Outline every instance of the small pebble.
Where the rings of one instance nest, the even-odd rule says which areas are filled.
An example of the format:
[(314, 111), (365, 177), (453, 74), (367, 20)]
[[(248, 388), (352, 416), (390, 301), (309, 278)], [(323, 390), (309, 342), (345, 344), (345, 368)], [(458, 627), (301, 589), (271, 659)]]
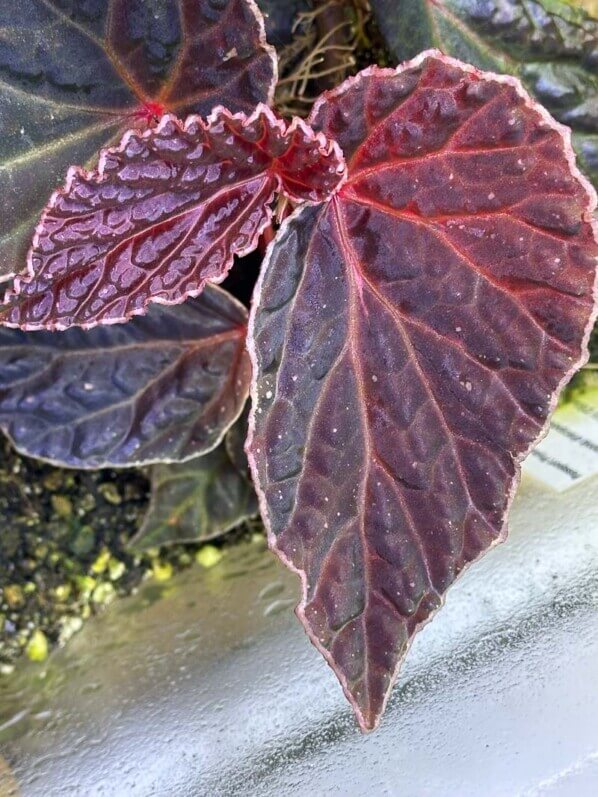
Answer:
[(107, 581), (98, 585), (94, 590), (92, 594), (92, 600), (95, 605), (106, 605), (112, 601), (116, 596), (116, 591), (113, 585)]
[(7, 585), (3, 590), (4, 599), (10, 608), (15, 608), (22, 605), (24, 601), (23, 589), (18, 585), (14, 584), (15, 585)]
[(216, 547), (208, 544), (199, 549), (196, 554), (196, 561), (203, 567), (207, 569), (213, 567), (220, 562), (223, 557), (222, 551)]
[(108, 503), (117, 506), (122, 503), (122, 497), (116, 485), (110, 482), (102, 483), (98, 488), (99, 492)]
[(64, 519), (70, 519), (73, 514), (73, 508), (71, 500), (67, 497), (62, 495), (51, 495), (51, 502), (54, 512), (60, 517)]
[(48, 656), (48, 640), (46, 636), (42, 631), (38, 629), (31, 636), (24, 651), (29, 659), (34, 662), (42, 662), (46, 660)]
[(172, 565), (167, 562), (163, 563), (156, 559), (152, 564), (152, 573), (154, 577), (157, 581), (162, 582), (169, 580), (172, 576), (174, 571)]
[(91, 568), (92, 573), (98, 575), (104, 573), (108, 567), (111, 556), (110, 551), (106, 548), (104, 548), (94, 562), (92, 563)]

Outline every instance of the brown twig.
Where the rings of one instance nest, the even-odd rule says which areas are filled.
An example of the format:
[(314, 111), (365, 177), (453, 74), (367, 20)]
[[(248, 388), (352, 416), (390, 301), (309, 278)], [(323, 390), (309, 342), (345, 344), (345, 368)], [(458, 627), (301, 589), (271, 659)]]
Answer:
[(293, 26), (294, 41), (279, 53), (281, 77), (277, 91), (277, 107), (284, 113), (306, 115), (318, 94), (323, 90), (340, 82), (355, 65), (354, 49), (363, 35), (363, 5), (366, 0), (313, 0), (314, 6), (310, 11), (299, 14)]

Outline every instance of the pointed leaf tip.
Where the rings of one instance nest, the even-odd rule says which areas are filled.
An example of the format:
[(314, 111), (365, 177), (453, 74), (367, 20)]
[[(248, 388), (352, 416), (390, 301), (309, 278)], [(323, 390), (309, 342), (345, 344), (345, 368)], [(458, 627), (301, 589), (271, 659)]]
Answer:
[(345, 178), (345, 166), (338, 145), (313, 132), (301, 119), (285, 124), (266, 106), (262, 105), (250, 116), (217, 108), (206, 122), (193, 115), (183, 123), (171, 115), (164, 116), (153, 130), (127, 132), (118, 146), (103, 151), (97, 171), (72, 167), (64, 188), (53, 195), (36, 231), (26, 274), (16, 278), (0, 312), (0, 323), (27, 330), (64, 329), (73, 326), (92, 327), (100, 323), (116, 323), (146, 312), (150, 303), (176, 304), (200, 293), (207, 282), (222, 282), (235, 258), (253, 250), (272, 216), (271, 202), (277, 190), (297, 201), (318, 202), (329, 196)]
[(519, 479), (519, 463), (543, 435), (561, 388), (587, 357), (587, 341), (595, 315), (598, 244), (593, 220), (596, 195), (575, 167), (568, 134), (511, 79), (486, 74), (437, 53), (428, 53), (396, 70), (370, 68), (326, 95), (316, 106), (310, 124), (339, 143), (347, 159), (348, 179), (328, 204), (297, 211), (280, 229), (257, 287), (247, 340), (253, 363), (252, 408), (248, 453), (272, 549), (301, 577), (304, 592), (297, 612), (309, 635), (336, 673), (364, 731), (376, 727), (413, 636), (441, 605), (446, 592), (464, 568), (505, 537), (507, 511)]

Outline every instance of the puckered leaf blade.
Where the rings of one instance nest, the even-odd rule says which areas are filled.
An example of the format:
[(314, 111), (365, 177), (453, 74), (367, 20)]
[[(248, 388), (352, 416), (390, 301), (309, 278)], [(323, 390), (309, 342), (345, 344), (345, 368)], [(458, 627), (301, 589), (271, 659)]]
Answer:
[(247, 439), (249, 411), (249, 403), (248, 403), (238, 421), (230, 428), (225, 437), (224, 444), (229, 459), (238, 472), (242, 474), (245, 478), (250, 479), (250, 474), (249, 465), (245, 449), (245, 444)]
[(145, 318), (136, 318), (128, 324), (99, 328), (86, 332), (75, 328), (59, 334), (45, 332), (29, 333), (0, 327), (0, 426), (21, 452), (62, 466), (81, 468), (119, 467), (162, 462), (180, 462), (213, 450), (242, 411), (249, 388), (250, 366), (245, 349), (246, 311), (236, 300), (217, 287), (208, 286), (201, 297), (176, 307), (155, 306)]
[(248, 339), (254, 370), (248, 452), (272, 549), (302, 577), (303, 597), (297, 611), (310, 637), (336, 672), (364, 731), (376, 726), (413, 635), (441, 604), (446, 590), (465, 567), (505, 537), (507, 511), (518, 482), (520, 461), (543, 434), (562, 386), (587, 356), (587, 342), (595, 311), (598, 245), (591, 219), (596, 194), (575, 168), (568, 136), (512, 79), (485, 74), (433, 52), (395, 71), (371, 68), (327, 95), (314, 109), (311, 124), (339, 141), (348, 161), (348, 181), (327, 205), (301, 210), (285, 223), (273, 245), (257, 291)]
[(98, 149), (117, 141), (132, 125), (145, 126), (166, 110), (181, 115), (193, 112), (206, 117), (220, 103), (233, 111), (251, 112), (258, 102), (271, 103), (277, 74), (275, 52), (266, 42), (262, 17), (253, 0), (127, 0), (91, 3), (80, 0), (20, 0), (19, 4), (4, 0), (0, 4), (0, 120), (0, 176), (3, 188), (3, 211), (0, 217), (0, 281), (23, 269), (39, 213), (51, 192), (61, 183), (70, 164), (95, 165)]
[(206, 122), (194, 115), (183, 122), (167, 114), (153, 130), (127, 132), (119, 146), (103, 151), (97, 171), (72, 167), (65, 188), (54, 193), (37, 228), (25, 275), (17, 277), (0, 312), (0, 323), (28, 330), (65, 329), (74, 325), (90, 328), (99, 323), (116, 323), (146, 312), (149, 302), (173, 304), (199, 294), (207, 281), (219, 283), (226, 277), (235, 256), (246, 254), (256, 248), (260, 234), (272, 218), (271, 202), (277, 190), (293, 199), (314, 202), (324, 200), (344, 178), (344, 162), (337, 145), (312, 131), (301, 119), (287, 124), (275, 117), (268, 107), (261, 104), (251, 116), (217, 108)]
[(575, 132), (573, 141), (582, 169), (598, 187), (598, 77), (596, 49), (598, 38), (598, 19), (593, 18), (584, 10), (562, 0), (488, 0), (484, 3), (463, 0), (370, 0), (382, 33), (393, 55), (400, 61), (414, 56), (422, 50), (434, 46), (451, 55), (482, 68), (515, 75), (558, 120), (572, 127)]
[(231, 436), (236, 437), (233, 445), (236, 450), (236, 438), (245, 437), (247, 425), (245, 419), (237, 421), (227, 434), (223, 443), (211, 452), (183, 463), (153, 466), (151, 475), (152, 487), (150, 504), (141, 528), (131, 542), (132, 547), (142, 550), (152, 547), (187, 542), (199, 542), (217, 538), (259, 512), (255, 491), (246, 473), (247, 463), (239, 470), (231, 456), (227, 442)]

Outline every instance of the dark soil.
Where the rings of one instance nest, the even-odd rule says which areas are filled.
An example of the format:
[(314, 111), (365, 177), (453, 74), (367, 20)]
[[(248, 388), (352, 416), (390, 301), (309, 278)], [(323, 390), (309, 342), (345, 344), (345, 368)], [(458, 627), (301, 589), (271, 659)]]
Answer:
[[(68, 636), (70, 630), (77, 630), (82, 618), (89, 616), (94, 607), (117, 593), (128, 592), (142, 579), (148, 564), (126, 552), (125, 544), (135, 530), (146, 506), (148, 487), (146, 479), (137, 471), (118, 473), (110, 471), (82, 472), (57, 469), (17, 455), (6, 441), (0, 447), (0, 664), (8, 670), (35, 631), (42, 631), (50, 644)], [(98, 559), (102, 553), (107, 561), (105, 571), (95, 573), (91, 567), (102, 568)], [(112, 580), (108, 568), (111, 559)]]
[[(128, 550), (127, 546), (147, 508), (149, 484), (145, 474), (135, 469), (125, 470), (80, 471), (59, 469), (18, 455), (6, 441), (0, 439), (0, 674), (11, 672), (17, 659), (24, 650), (32, 660), (43, 660), (53, 645), (64, 642), (83, 625), (83, 621), (118, 596), (130, 594), (144, 578), (153, 577), (160, 581), (167, 580), (175, 572), (192, 564), (201, 545), (176, 545), (161, 551), (151, 550), (141, 555)], [(257, 530), (255, 525), (245, 524), (225, 538), (221, 544), (229, 544)]]

